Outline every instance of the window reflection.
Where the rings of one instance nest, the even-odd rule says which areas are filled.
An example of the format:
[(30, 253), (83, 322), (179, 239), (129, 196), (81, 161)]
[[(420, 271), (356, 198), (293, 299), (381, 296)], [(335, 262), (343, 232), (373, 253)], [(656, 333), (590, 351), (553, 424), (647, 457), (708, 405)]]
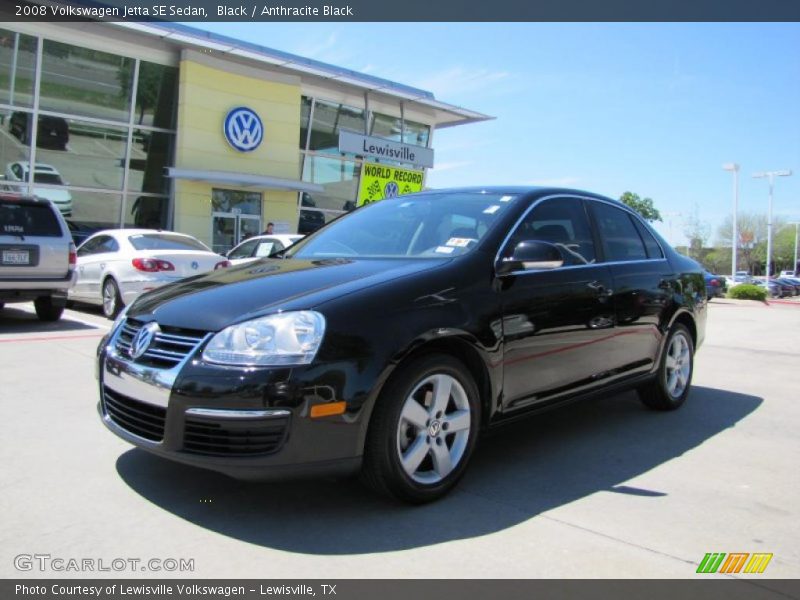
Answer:
[(168, 129), (174, 128), (174, 114), (177, 96), (178, 69), (145, 61), (140, 61), (137, 89), (135, 122), (139, 125), (146, 125)]
[[(0, 132), (0, 169), (2, 169), (4, 184), (8, 182), (18, 182), (17, 178), (8, 176), (9, 171), (12, 163), (19, 162), (28, 163), (30, 150), (28, 145), (21, 143), (16, 135), (6, 135)], [(0, 121), (8, 132), (11, 128), (10, 119), (12, 112), (7, 109), (0, 109)], [(8, 189), (8, 184), (4, 186)]]
[(31, 107), (33, 103), (34, 80), (36, 57), (36, 41), (34, 37), (6, 30), (0, 28), (0, 102), (18, 106)]
[(95, 230), (119, 227), (121, 206), (122, 199), (120, 194), (101, 193), (71, 190), (72, 210), (70, 223), (78, 223), (87, 228)]
[(167, 197), (159, 197), (140, 195), (129, 195), (127, 197), (124, 222), (126, 227), (136, 227), (154, 229), (167, 229), (168, 217), (169, 202)]
[(65, 185), (94, 188), (118, 189), (122, 188), (127, 140), (127, 129), (120, 127), (102, 126), (87, 122), (70, 119), (61, 119), (67, 127), (69, 143), (63, 150), (60, 143), (37, 148), (36, 162), (51, 165), (60, 172)]
[(168, 180), (164, 175), (164, 169), (171, 164), (171, 159), (174, 142), (174, 134), (136, 129), (133, 133), (129, 166), (128, 190), (155, 193), (168, 193)]
[(324, 192), (320, 193), (304, 194), (303, 199), (307, 206), (336, 210), (349, 210), (355, 199), (358, 185), (359, 171), (359, 165), (354, 161), (341, 160), (325, 157), (307, 155), (303, 165), (303, 181), (319, 184), (323, 186)]
[(340, 129), (347, 129), (364, 132), (364, 111), (353, 107), (317, 100), (314, 105), (313, 120), (309, 150), (324, 151), (338, 153), (338, 136)]
[(45, 39), (43, 46), (40, 109), (127, 122), (131, 105), (131, 88), (134, 65), (133, 59)]

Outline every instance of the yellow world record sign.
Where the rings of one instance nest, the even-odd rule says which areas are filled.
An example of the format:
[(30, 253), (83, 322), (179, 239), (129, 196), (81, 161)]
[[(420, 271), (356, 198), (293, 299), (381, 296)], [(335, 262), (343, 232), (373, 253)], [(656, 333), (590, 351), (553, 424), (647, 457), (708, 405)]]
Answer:
[(420, 170), (413, 170), (372, 163), (364, 163), (361, 170), (361, 174), (358, 198), (358, 206), (406, 194), (422, 191), (424, 172)]

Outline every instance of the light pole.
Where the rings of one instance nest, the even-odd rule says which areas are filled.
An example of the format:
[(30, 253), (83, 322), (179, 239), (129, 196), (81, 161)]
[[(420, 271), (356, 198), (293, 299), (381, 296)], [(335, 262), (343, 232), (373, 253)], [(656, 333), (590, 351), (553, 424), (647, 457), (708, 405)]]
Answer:
[(792, 170), (782, 170), (780, 171), (770, 171), (755, 173), (752, 178), (767, 178), (769, 183), (769, 197), (767, 223), (767, 245), (766, 268), (765, 278), (768, 282), (770, 277), (772, 242), (772, 212), (773, 196), (774, 178), (777, 176), (792, 176)]
[(726, 171), (733, 172), (734, 197), (732, 227), (732, 267), (731, 280), (735, 281), (737, 266), (738, 238), (737, 218), (738, 208), (738, 181), (739, 165), (736, 163), (726, 163), (721, 167)]
[(797, 268), (798, 260), (798, 242), (799, 238), (798, 237), (799, 231), (798, 227), (800, 226), (800, 221), (795, 221), (788, 224), (795, 224), (795, 234), (794, 257), (794, 261), (792, 266), (792, 270), (795, 276), (799, 275), (798, 274), (798, 266)]

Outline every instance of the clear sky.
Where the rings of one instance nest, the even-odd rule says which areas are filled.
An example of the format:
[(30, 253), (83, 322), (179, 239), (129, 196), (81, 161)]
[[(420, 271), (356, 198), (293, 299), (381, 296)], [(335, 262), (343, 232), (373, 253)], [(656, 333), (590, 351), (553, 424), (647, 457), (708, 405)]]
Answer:
[(732, 175), (720, 167), (725, 162), (740, 163), (740, 210), (767, 213), (768, 182), (751, 178), (754, 171), (792, 169), (795, 175), (776, 179), (774, 211), (788, 219), (800, 221), (800, 24), (694, 24), (400, 23), (309, 24), (261, 23), (204, 23), (205, 29), (432, 91), (438, 99), (491, 115), (497, 120), (436, 131), (434, 141), (436, 168), (429, 172), (428, 185), (435, 187), (492, 184), (538, 184), (576, 187), (618, 198), (626, 189), (652, 198), (662, 213), (672, 214), (657, 228), (674, 243), (684, 243), (684, 220), (695, 210), (712, 228), (712, 243), (719, 223), (732, 211)]

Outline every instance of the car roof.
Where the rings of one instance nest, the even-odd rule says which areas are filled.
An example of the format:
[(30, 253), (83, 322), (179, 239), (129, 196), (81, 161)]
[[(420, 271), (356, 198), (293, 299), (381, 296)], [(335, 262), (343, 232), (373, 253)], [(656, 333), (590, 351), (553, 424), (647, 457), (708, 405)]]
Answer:
[(607, 197), (588, 191), (570, 188), (549, 186), (492, 185), (494, 186), (477, 186), (446, 188), (433, 188), (425, 190), (420, 194), (446, 192), (467, 193), (482, 193), (505, 194), (537, 196), (544, 196), (556, 194), (575, 195), (596, 199), (616, 202), (624, 206), (626, 205)]

